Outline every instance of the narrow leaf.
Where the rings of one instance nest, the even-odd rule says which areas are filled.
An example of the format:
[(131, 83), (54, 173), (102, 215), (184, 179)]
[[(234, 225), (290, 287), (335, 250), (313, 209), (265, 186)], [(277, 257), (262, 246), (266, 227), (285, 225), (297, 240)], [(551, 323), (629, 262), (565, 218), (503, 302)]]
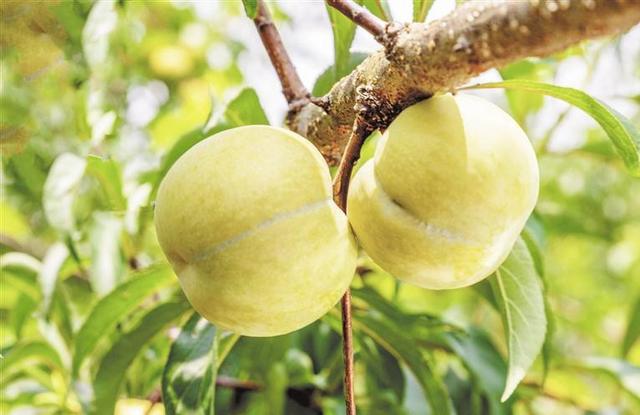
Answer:
[(335, 64), (329, 67), (317, 78), (313, 88), (312, 93), (315, 96), (322, 96), (328, 93), (335, 83), (344, 76), (353, 71), (368, 55), (356, 52), (350, 54), (347, 65), (339, 71)]
[(634, 365), (626, 361), (620, 359), (605, 357), (589, 357), (569, 364), (569, 366), (582, 370), (587, 370), (600, 372), (605, 374), (614, 380), (635, 400), (640, 403), (640, 367)]
[[(553, 68), (551, 62), (531, 59), (523, 59), (500, 69), (500, 74), (504, 80), (521, 79), (543, 82), (553, 77)], [(505, 91), (511, 115), (523, 126), (528, 115), (541, 109), (544, 103), (544, 95), (530, 94), (525, 91), (521, 91), (509, 89)]]
[(265, 125), (270, 124), (261, 104), (258, 96), (254, 89), (250, 88), (245, 88), (238, 93), (226, 106), (224, 110), (221, 114), (214, 114), (205, 127), (205, 131), (210, 135), (225, 129), (247, 125)]
[(21, 338), (23, 328), (34, 316), (38, 304), (29, 296), (23, 293), (19, 293), (10, 316), (11, 324), (14, 330), (15, 335), (17, 339)]
[(623, 341), (622, 346), (622, 355), (625, 356), (628, 354), (634, 344), (640, 337), (640, 295), (631, 309), (631, 313), (629, 315), (629, 320), (628, 324)]
[(392, 17), (390, 9), (387, 0), (363, 0), (363, 6), (365, 7), (375, 15), (381, 19), (385, 21), (391, 21)]
[(447, 390), (442, 380), (435, 371), (431, 364), (416, 347), (414, 340), (408, 337), (406, 333), (398, 329), (393, 323), (372, 315), (356, 315), (354, 319), (354, 325), (373, 339), (382, 347), (406, 365), (416, 378), (422, 388), (434, 414), (453, 414), (454, 410)]
[(521, 236), (527, 247), (531, 255), (538, 275), (543, 286), (543, 295), (545, 314), (547, 322), (547, 329), (541, 353), (543, 364), (543, 384), (546, 379), (549, 369), (552, 355), (553, 341), (555, 330), (555, 325), (554, 314), (548, 298), (548, 286), (546, 280), (543, 254), (542, 247), (545, 239), (544, 228), (543, 224), (534, 213), (529, 219), (521, 234)]
[(424, 22), (431, 7), (435, 0), (413, 0), (413, 22)]
[(99, 340), (112, 331), (118, 322), (140, 304), (148, 296), (175, 281), (173, 274), (168, 266), (153, 268), (142, 272), (138, 275), (134, 275), (130, 280), (118, 287), (108, 295), (103, 298), (96, 304), (76, 336), (73, 360), (73, 373), (76, 374), (85, 358), (92, 352)]
[(42, 295), (42, 312), (46, 315), (48, 314), (52, 303), (52, 299), (55, 292), (56, 287), (60, 270), (69, 256), (68, 248), (63, 243), (56, 243), (48, 250), (42, 263), (42, 267), (39, 275), (39, 279)]
[[(354, 326), (361, 332), (366, 334), (384, 349), (405, 365), (413, 374), (420, 385), (427, 400), (433, 409), (433, 413), (442, 414), (448, 414), (454, 412), (448, 392), (442, 380), (416, 345), (418, 337), (425, 334), (423, 328), (429, 332), (425, 335), (437, 343), (439, 335), (432, 328), (437, 327), (441, 332), (444, 324), (431, 316), (405, 314), (396, 307), (373, 290), (365, 288), (351, 290), (354, 297), (367, 303), (372, 308), (367, 312), (354, 314)], [(339, 321), (327, 320), (335, 330), (340, 331)]]
[(171, 322), (182, 315), (190, 306), (186, 300), (181, 300), (176, 302), (164, 303), (152, 309), (141, 319), (135, 328), (121, 336), (104, 357), (101, 362), (93, 384), (95, 394), (88, 413), (95, 415), (108, 415), (113, 414), (120, 387), (128, 368), (138, 354), (152, 338)]
[(2, 369), (3, 377), (8, 376), (11, 371), (15, 368), (19, 369), (26, 366), (28, 360), (36, 360), (60, 369), (64, 368), (61, 358), (54, 348), (49, 343), (38, 341), (31, 341), (33, 342), (20, 343), (12, 347), (0, 360), (0, 366)]
[(107, 201), (110, 210), (119, 211), (124, 211), (126, 208), (126, 202), (123, 193), (123, 188), (121, 175), (119, 167), (113, 159), (103, 159), (94, 155), (89, 155), (87, 158), (86, 172), (97, 179)]
[(91, 256), (92, 260), (91, 264), (90, 281), (93, 289), (100, 297), (113, 290), (121, 278), (125, 270), (123, 258), (120, 245), (121, 233), (123, 226), (122, 221), (111, 212), (94, 212), (94, 222), (90, 232), (91, 248)]
[(82, 42), (84, 55), (88, 65), (93, 70), (97, 72), (104, 70), (102, 66), (106, 63), (109, 55), (110, 40), (111, 34), (116, 28), (118, 23), (118, 16), (115, 0), (108, 0), (95, 3), (91, 9), (89, 14), (86, 18), (82, 34)]
[(70, 153), (64, 153), (56, 158), (49, 171), (44, 187), (42, 203), (47, 220), (52, 227), (64, 232), (71, 232), (75, 227), (75, 220), (73, 212), (73, 207), (78, 187), (85, 172), (86, 160)]
[(525, 243), (519, 238), (510, 255), (497, 271), (490, 281), (494, 294), (499, 303), (509, 352), (508, 371), (504, 392), (501, 399), (503, 403), (511, 395), (530, 367), (541, 350), (545, 337), (547, 325), (546, 321), (543, 294), (543, 289), (536, 271), (534, 263)]
[(195, 312), (183, 327), (179, 336), (172, 345), (162, 378), (162, 385), (163, 401), (167, 414), (209, 414), (212, 406), (217, 364), (216, 359), (217, 355), (216, 328)]
[[(334, 42), (334, 65), (335, 71), (334, 78), (334, 82), (338, 80), (339, 74), (344, 74), (348, 66), (350, 57), (350, 49), (355, 36), (356, 28), (356, 24), (337, 10), (332, 7), (327, 5), (328, 14), (332, 29)], [(361, 0), (356, 3), (361, 4)]]
[(258, 8), (258, 4), (257, 0), (242, 0), (243, 4), (247, 17), (248, 17), (252, 19), (256, 17)]
[(484, 392), (488, 399), (491, 415), (497, 415), (506, 414), (511, 413), (507, 405), (500, 403), (500, 398), (502, 394), (506, 378), (505, 374), (507, 369), (506, 363), (489, 338), (486, 334), (476, 329), (472, 329), (467, 333), (463, 333), (453, 334), (446, 336), (449, 347), (459, 356), (465, 365), (475, 378), (480, 389)]
[(607, 134), (630, 173), (635, 176), (640, 177), (640, 131), (631, 121), (606, 104), (594, 98), (580, 90), (527, 80), (510, 80), (502, 82), (489, 83), (471, 86), (463, 89), (507, 88), (539, 93), (557, 98), (581, 109), (593, 118), (603, 129)]
[(42, 269), (41, 263), (35, 258), (27, 254), (16, 252), (10, 252), (0, 256), (0, 284), (8, 283), (13, 288), (26, 295), (35, 302), (40, 302), (41, 296), (37, 281)]

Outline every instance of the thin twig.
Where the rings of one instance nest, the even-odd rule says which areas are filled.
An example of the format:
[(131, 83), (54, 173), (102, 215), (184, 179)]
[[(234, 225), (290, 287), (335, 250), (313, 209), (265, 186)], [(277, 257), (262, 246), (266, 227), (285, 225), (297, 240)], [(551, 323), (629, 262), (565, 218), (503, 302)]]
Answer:
[(216, 379), (216, 386), (224, 388), (235, 389), (250, 391), (260, 390), (264, 387), (262, 385), (256, 382), (249, 380), (241, 380), (225, 376), (218, 376)]
[(337, 10), (358, 25), (374, 36), (379, 41), (384, 40), (387, 23), (363, 7), (351, 0), (326, 0), (327, 4)]
[[(567, 117), (573, 106), (568, 106), (558, 117), (555, 122), (547, 131), (535, 146), (536, 152), (540, 155), (545, 154), (549, 152), (548, 148), (549, 144), (555, 133)], [(596, 66), (607, 44), (607, 43), (602, 42), (593, 54), (593, 58), (589, 59), (585, 57), (584, 59), (587, 65), (586, 70), (586, 74), (581, 83), (579, 89), (586, 89), (593, 77)]]
[(8, 234), (0, 233), (0, 245), (8, 248), (13, 251), (25, 253), (30, 255), (38, 259), (42, 259), (44, 256), (48, 248), (43, 242), (39, 240), (31, 239), (25, 242), (21, 242), (9, 235)]
[[(371, 126), (359, 115), (354, 123), (351, 135), (340, 163), (333, 184), (333, 194), (334, 200), (340, 209), (346, 212), (347, 199), (348, 189), (353, 168), (360, 155), (360, 150), (365, 139), (370, 132)], [(341, 308), (343, 343), (344, 377), (345, 401), (347, 415), (356, 415), (356, 410), (354, 388), (354, 360), (352, 326), (351, 293), (348, 289), (341, 299)]]
[(344, 390), (346, 410), (347, 415), (356, 415), (356, 410), (354, 384), (354, 357), (353, 346), (352, 323), (351, 296), (350, 289), (347, 289), (341, 300), (341, 311), (342, 323), (343, 345), (344, 375)]
[(282, 91), (292, 111), (296, 108), (309, 102), (309, 93), (300, 79), (294, 66), (285, 48), (279, 33), (263, 0), (258, 0), (258, 7), (256, 17), (253, 19), (258, 32), (282, 86)]

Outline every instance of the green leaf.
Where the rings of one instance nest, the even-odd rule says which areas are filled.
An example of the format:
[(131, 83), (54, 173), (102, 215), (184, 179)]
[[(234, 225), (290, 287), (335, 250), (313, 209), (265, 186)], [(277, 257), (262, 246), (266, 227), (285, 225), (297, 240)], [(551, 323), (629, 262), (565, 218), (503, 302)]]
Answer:
[(524, 80), (510, 80), (508, 81), (475, 85), (463, 89), (506, 88), (526, 91), (548, 95), (562, 100), (581, 109), (593, 118), (603, 129), (613, 143), (619, 155), (632, 175), (640, 178), (640, 132), (632, 122), (609, 106), (580, 90), (532, 81)]
[(430, 9), (434, 2), (434, 0), (413, 0), (413, 22), (424, 22)]
[(348, 62), (346, 66), (342, 68), (342, 72), (339, 72), (335, 64), (329, 67), (317, 78), (312, 91), (312, 95), (317, 97), (327, 94), (336, 82), (344, 76), (353, 71), (368, 55), (364, 53), (355, 52), (355, 53), (350, 54)]
[[(524, 59), (500, 69), (500, 74), (504, 80), (519, 79), (525, 79), (535, 81), (544, 81), (552, 77), (553, 73), (551, 64), (542, 60)], [(518, 122), (523, 125), (528, 114), (535, 112), (542, 108), (544, 101), (543, 95), (530, 94), (525, 91), (511, 90), (507, 90), (506, 94), (511, 113)]]
[(108, 66), (107, 62), (110, 45), (110, 39), (112, 32), (116, 29), (118, 22), (118, 16), (115, 0), (106, 0), (94, 4), (89, 14), (86, 19), (82, 34), (82, 41), (84, 56), (90, 68), (95, 72), (99, 72)]
[(7, 283), (13, 288), (20, 292), (25, 294), (35, 302), (40, 302), (41, 296), (41, 292), (38, 288), (37, 279), (42, 269), (41, 263), (35, 258), (27, 254), (16, 252), (10, 252), (0, 256), (1, 284)]
[[(332, 28), (334, 43), (334, 84), (339, 78), (340, 74), (348, 73), (347, 69), (349, 65), (350, 57), (350, 49), (355, 36), (356, 28), (356, 24), (333, 7), (327, 5), (327, 11)], [(355, 3), (362, 4), (362, 0), (357, 0)]]
[(629, 319), (622, 345), (622, 356), (626, 356), (629, 352), (634, 344), (640, 337), (640, 295), (633, 306), (629, 315)]
[(86, 172), (97, 179), (108, 203), (109, 209), (115, 211), (124, 211), (126, 208), (126, 201), (123, 195), (122, 188), (122, 180), (119, 167), (113, 159), (103, 159), (94, 155), (89, 155), (87, 158)]
[(548, 373), (552, 354), (553, 339), (555, 332), (555, 325), (554, 314), (548, 299), (548, 286), (546, 280), (543, 254), (542, 249), (545, 239), (544, 225), (535, 213), (530, 216), (520, 236), (526, 244), (534, 262), (537, 273), (540, 278), (543, 285), (544, 293), (543, 295), (545, 314), (547, 322), (547, 329), (544, 342), (542, 348), (543, 370), (543, 383)]
[(384, 349), (375, 343), (371, 338), (360, 336), (359, 343), (360, 347), (357, 355), (366, 366), (366, 373), (367, 391), (371, 388), (377, 390), (391, 390), (396, 396), (397, 401), (400, 402), (404, 396), (405, 390), (405, 378), (397, 359)]
[(16, 183), (19, 186), (20, 192), (30, 196), (33, 200), (40, 200), (42, 197), (44, 186), (46, 182), (46, 170), (41, 166), (39, 157), (33, 152), (28, 149), (23, 152), (12, 156), (8, 158), (7, 163), (8, 170), (12, 171), (12, 176), (15, 177)]
[(53, 227), (64, 232), (70, 232), (75, 229), (75, 220), (73, 212), (73, 207), (77, 190), (84, 175), (87, 162), (86, 160), (70, 153), (64, 153), (56, 158), (50, 169), (44, 186), (43, 197), (43, 209), (48, 222)]
[[(384, 349), (408, 367), (416, 378), (421, 387), (435, 414), (446, 414), (453, 413), (453, 407), (446, 388), (443, 382), (430, 363), (416, 346), (417, 340), (426, 338), (435, 343), (440, 342), (442, 330), (451, 328), (438, 319), (427, 315), (415, 315), (405, 314), (396, 307), (373, 290), (365, 288), (352, 290), (353, 298), (366, 302), (371, 308), (370, 312), (354, 314), (354, 326), (370, 337)], [(335, 329), (340, 330), (339, 326), (333, 325)]]
[(268, 119), (261, 104), (258, 96), (254, 89), (250, 88), (245, 88), (238, 93), (226, 106), (225, 110), (220, 114), (213, 114), (205, 128), (207, 135), (210, 135), (226, 129), (247, 125), (269, 125)]
[(275, 415), (284, 415), (285, 413), (286, 392), (289, 381), (285, 365), (281, 362), (277, 362), (269, 368), (266, 377), (265, 388), (264, 392), (266, 401), (267, 413)]
[(66, 246), (62, 243), (56, 243), (48, 250), (43, 260), (41, 269), (39, 275), (39, 281), (42, 294), (42, 309), (43, 314), (48, 315), (51, 307), (52, 301), (56, 288), (60, 271), (69, 256), (69, 252)]
[(239, 92), (237, 96), (230, 101), (222, 112), (213, 114), (207, 122), (204, 128), (193, 130), (180, 138), (165, 155), (152, 193), (152, 198), (156, 194), (159, 184), (174, 163), (189, 149), (204, 139), (218, 132), (231, 128), (247, 125), (268, 125), (269, 123), (255, 90), (251, 88), (245, 88)]
[(495, 296), (499, 303), (509, 352), (508, 373), (502, 398), (503, 403), (511, 395), (530, 367), (541, 350), (545, 337), (547, 325), (544, 306), (543, 289), (536, 271), (534, 263), (525, 243), (519, 238), (510, 255), (500, 267), (490, 281)]
[(505, 374), (507, 370), (507, 365), (502, 357), (486, 334), (473, 328), (466, 333), (460, 333), (448, 335), (447, 338), (449, 347), (459, 356), (465, 365), (475, 378), (479, 387), (486, 395), (488, 399), (490, 408), (490, 413), (494, 415), (507, 414), (511, 412), (508, 409), (507, 405), (499, 403), (506, 379)]
[(313, 362), (310, 356), (306, 353), (296, 348), (294, 348), (287, 351), (284, 364), (285, 364), (286, 370), (288, 377), (288, 385), (291, 387), (303, 387), (316, 384), (317, 380), (314, 375)]
[(16, 300), (10, 316), (11, 324), (14, 330), (15, 335), (17, 339), (21, 339), (22, 331), (25, 325), (32, 317), (37, 308), (37, 303), (29, 296), (20, 292)]
[(103, 298), (96, 304), (78, 332), (75, 342), (73, 361), (73, 374), (77, 374), (83, 361), (93, 350), (100, 339), (111, 332), (119, 321), (137, 307), (142, 301), (155, 292), (175, 281), (172, 270), (167, 266), (150, 268), (133, 276), (130, 280), (118, 287), (108, 295)]
[(18, 370), (26, 365), (28, 361), (33, 360), (44, 362), (50, 366), (62, 369), (64, 368), (61, 358), (54, 348), (46, 342), (38, 341), (30, 341), (32, 342), (19, 343), (11, 348), (9, 352), (4, 355), (0, 360), (0, 367), (2, 371), (3, 377), (8, 376), (14, 369)]
[(354, 298), (364, 301), (368, 305), (377, 313), (379, 313), (406, 332), (410, 332), (417, 337), (430, 337), (435, 344), (440, 338), (440, 333), (446, 330), (457, 330), (457, 328), (444, 322), (437, 317), (425, 314), (407, 314), (402, 311), (395, 305), (372, 288), (352, 288), (352, 294)]
[(120, 247), (121, 233), (123, 226), (122, 221), (112, 213), (108, 212), (94, 212), (94, 222), (90, 234), (92, 256), (90, 278), (91, 285), (94, 291), (100, 296), (102, 296), (113, 290), (122, 277), (125, 270), (122, 251)]
[(486, 279), (470, 287), (479, 295), (485, 300), (495, 309), (499, 312), (499, 306), (497, 300), (491, 287), (491, 285), (488, 279)]
[(256, 0), (242, 0), (245, 11), (247, 16), (252, 19), (256, 17), (258, 9), (258, 1)]
[(633, 365), (626, 361), (614, 358), (604, 357), (589, 357), (569, 363), (569, 366), (582, 370), (596, 371), (607, 375), (614, 380), (636, 401), (640, 403), (640, 367)]
[(354, 298), (364, 302), (372, 308), (366, 315), (356, 314), (354, 324), (375, 341), (384, 349), (406, 365), (416, 378), (433, 410), (433, 413), (440, 414), (455, 413), (448, 392), (444, 383), (434, 370), (431, 364), (424, 356), (416, 344), (420, 342), (441, 347), (446, 347), (444, 334), (457, 329), (430, 315), (418, 314), (405, 314), (394, 305), (372, 289), (364, 288), (351, 290)]
[(178, 337), (172, 345), (162, 378), (162, 387), (163, 401), (167, 414), (212, 414), (212, 409), (217, 368), (217, 355), (216, 328), (198, 314), (194, 313), (183, 327)]
[(525, 227), (522, 232), (521, 236), (528, 248), (534, 262), (537, 272), (544, 282), (544, 277), (545, 273), (544, 266), (544, 260), (542, 251), (545, 241), (544, 230), (544, 226), (538, 217), (534, 213), (528, 220)]
[(391, 11), (388, 4), (388, 1), (384, 0), (364, 0), (362, 5), (375, 15), (381, 19), (385, 21), (392, 21), (392, 16)]
[(365, 315), (355, 314), (354, 319), (354, 326), (370, 337), (391, 354), (408, 367), (422, 388), (434, 414), (453, 414), (454, 410), (447, 390), (442, 380), (436, 372), (431, 363), (427, 360), (416, 346), (415, 341), (405, 331), (401, 330), (392, 322), (374, 315)]
[(101, 361), (93, 385), (95, 395), (88, 413), (95, 415), (109, 415), (113, 414), (120, 387), (127, 370), (137, 355), (147, 344), (156, 335), (171, 322), (181, 316), (190, 306), (186, 300), (180, 300), (175, 302), (163, 303), (150, 310), (139, 322), (134, 328), (120, 337)]

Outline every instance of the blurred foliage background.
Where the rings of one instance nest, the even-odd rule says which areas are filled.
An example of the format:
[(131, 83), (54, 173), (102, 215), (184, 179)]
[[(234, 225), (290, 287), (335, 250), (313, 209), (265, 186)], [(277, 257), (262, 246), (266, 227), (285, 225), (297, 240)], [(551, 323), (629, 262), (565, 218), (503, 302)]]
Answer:
[[(220, 332), (192, 313), (156, 241), (152, 222), (155, 187), (172, 162), (189, 147), (212, 132), (239, 125), (265, 123), (281, 124), (285, 106), (277, 81), (240, 2), (32, 1), (2, 0), (0, 143), (2, 151), (0, 218), (0, 345), (1, 351), (0, 412), (9, 414), (54, 413), (113, 413), (128, 414), (203, 413), (213, 406), (218, 414), (343, 414), (342, 367), (337, 309), (311, 326), (287, 336), (265, 339), (240, 338)], [(540, 201), (527, 229), (541, 253), (549, 325), (543, 353), (509, 401), (498, 404), (506, 378), (508, 345), (488, 285), (437, 293), (398, 283), (363, 256), (354, 284), (358, 406), (362, 414), (431, 414), (439, 399), (451, 400), (459, 414), (640, 414), (640, 228), (640, 181), (628, 175), (601, 129), (577, 111), (546, 98), (517, 91), (483, 93), (510, 111), (528, 132), (538, 152), (542, 178)], [(583, 44), (551, 58), (526, 60), (484, 75), (482, 79), (531, 79), (585, 88), (639, 124), (640, 116), (640, 34), (637, 27), (625, 36)], [(365, 55), (376, 46), (335, 15), (333, 33), (322, 2), (293, 3), (284, 1), (268, 3), (308, 87), (324, 71), (313, 91), (324, 91)], [(386, 3), (364, 2), (383, 17), (424, 19), (426, 13), (411, 14), (411, 2)], [(441, 0), (430, 20), (451, 5)], [(365, 145), (364, 156), (371, 155), (375, 137)], [(329, 46), (335, 35), (335, 56)]]

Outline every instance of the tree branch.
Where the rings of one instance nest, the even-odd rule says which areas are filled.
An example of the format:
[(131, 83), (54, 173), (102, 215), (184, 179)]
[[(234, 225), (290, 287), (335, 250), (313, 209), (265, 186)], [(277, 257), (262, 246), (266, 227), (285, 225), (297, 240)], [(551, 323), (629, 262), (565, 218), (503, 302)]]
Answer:
[[(351, 134), (335, 176), (333, 184), (333, 198), (338, 207), (346, 213), (347, 197), (350, 180), (354, 165), (360, 156), (360, 150), (365, 139), (373, 130), (365, 118), (368, 107), (359, 103), (357, 110), (358, 114), (354, 123)], [(347, 415), (356, 415), (356, 409), (354, 387), (354, 359), (352, 327), (351, 293), (348, 288), (341, 300), (341, 309), (343, 344), (344, 378), (344, 391)], [(361, 93), (361, 97), (366, 96)]]
[(349, 75), (338, 82), (322, 100), (323, 109), (309, 103), (288, 113), (287, 122), (291, 129), (305, 136), (317, 146), (331, 165), (337, 164), (348, 140), (356, 114), (354, 110), (358, 87), (366, 86), (380, 107), (375, 127), (384, 129), (402, 109), (437, 92), (449, 91), (465, 83), (472, 77), (490, 68), (499, 67), (529, 56), (545, 56), (565, 49), (571, 45), (587, 39), (618, 33), (628, 29), (640, 21), (640, 0), (560, 0), (550, 1), (530, 0), (526, 1), (496, 2), (475, 1), (466, 3), (444, 18), (428, 24), (417, 23), (406, 25), (399, 31), (392, 48), (373, 53)]
[(296, 110), (302, 105), (309, 103), (309, 93), (300, 79), (294, 66), (285, 48), (279, 33), (263, 0), (258, 0), (258, 7), (256, 17), (253, 19), (258, 32), (282, 86), (282, 91), (288, 103), (291, 110)]
[(385, 22), (363, 7), (351, 0), (326, 0), (327, 4), (337, 10), (348, 18), (371, 34), (380, 42), (385, 38), (385, 34), (387, 23)]

